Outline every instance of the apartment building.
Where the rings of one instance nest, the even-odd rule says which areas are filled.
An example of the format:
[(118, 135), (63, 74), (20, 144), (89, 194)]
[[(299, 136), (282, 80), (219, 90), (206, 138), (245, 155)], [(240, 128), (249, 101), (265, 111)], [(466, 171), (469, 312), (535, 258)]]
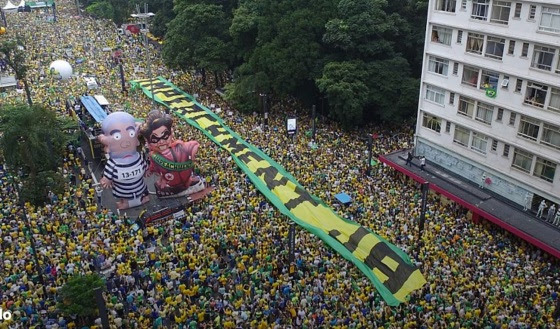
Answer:
[(560, 202), (560, 0), (522, 1), (488, 0), (430, 0), (427, 21), (422, 78), (415, 142), (415, 153), (459, 175), (522, 205), (530, 203), (535, 207), (544, 198), (548, 204)]

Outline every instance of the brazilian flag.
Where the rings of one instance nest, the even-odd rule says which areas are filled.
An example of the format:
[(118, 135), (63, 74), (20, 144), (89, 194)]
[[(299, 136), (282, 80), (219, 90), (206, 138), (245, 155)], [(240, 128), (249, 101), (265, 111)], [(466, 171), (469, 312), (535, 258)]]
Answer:
[(307, 192), (290, 173), (259, 149), (248, 143), (224, 124), (221, 118), (198, 102), (190, 95), (185, 93), (165, 79), (159, 77), (151, 81), (147, 79), (132, 81), (133, 85), (139, 86), (146, 95), (151, 98), (150, 83), (153, 82), (154, 99), (191, 125), (200, 130), (215, 143), (230, 153), (240, 169), (244, 171), (259, 190), (285, 215), (299, 225), (317, 236), (348, 260), (352, 262), (369, 278), (389, 306), (395, 306), (407, 301), (411, 292), (421, 288), (427, 281), (404, 252), (378, 235), (354, 222), (340, 217), (321, 200)]

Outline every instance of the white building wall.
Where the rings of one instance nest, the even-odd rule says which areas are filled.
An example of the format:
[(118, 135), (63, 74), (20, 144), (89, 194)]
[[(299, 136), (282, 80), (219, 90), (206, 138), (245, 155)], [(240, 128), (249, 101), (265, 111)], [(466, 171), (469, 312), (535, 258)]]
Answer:
[[(544, 123), (560, 129), (560, 111), (547, 110), (553, 88), (560, 90), (560, 33), (539, 31), (543, 7), (560, 8), (560, 0), (522, 1), (488, 0), (487, 22), (471, 18), (473, 0), (465, 1), (467, 10), (462, 10), (462, 0), (456, 0), (455, 12), (435, 11), (438, 0), (430, 0), (424, 52), (424, 60), (416, 134), (416, 155), (424, 155), (430, 160), (478, 184), (483, 173), (492, 178), (492, 184), (485, 186), (518, 203), (524, 203), (527, 194), (543, 197), (556, 203), (560, 203), (560, 146), (555, 148), (542, 143)], [(499, 73), (496, 98), (487, 97), (485, 90), (462, 83), (463, 70), (467, 66)], [(491, 121), (486, 123), (476, 120), (476, 105), (471, 118), (458, 113), (460, 96), (494, 106)], [(536, 45), (554, 49), (552, 68), (548, 71), (531, 67)], [(547, 96), (542, 107), (527, 104), (526, 100), (530, 93), (527, 87), (529, 83), (537, 83), (548, 87)], [(540, 127), (537, 141), (519, 136), (522, 115), (538, 120)], [(537, 157), (556, 163), (555, 175), (551, 182), (534, 176)], [(533, 154), (532, 162), (529, 174), (512, 166), (515, 148)], [(507, 25), (491, 22), (493, 5), (498, 2), (511, 4)], [(502, 59), (497, 59), (485, 56), (488, 47), (487, 36), (505, 39)], [(482, 55), (467, 52), (468, 33), (477, 33), (485, 36)], [(447, 74), (429, 72), (429, 56), (434, 56), (448, 61)], [(432, 41), (434, 26), (452, 30), (450, 45)], [(472, 132), (467, 147), (454, 143), (454, 133), (457, 124)], [(473, 132), (488, 136), (485, 154), (471, 149)], [(426, 89), (428, 85), (444, 89), (443, 105), (426, 98)], [(423, 113), (435, 116), (441, 122), (439, 132), (423, 127)], [(514, 17), (517, 3), (521, 4), (519, 18)], [(526, 57), (521, 55), (524, 43), (528, 45)], [(513, 54), (509, 54), (509, 41), (514, 41)], [(531, 6), (534, 6), (534, 18), (530, 18)], [(521, 82), (521, 90), (516, 90), (518, 78)], [(502, 108), (502, 119), (498, 118), (498, 108)], [(492, 140), (497, 141), (496, 150), (492, 149)], [(504, 155), (504, 149), (509, 146), (509, 153)], [(479, 72), (478, 85), (482, 81)], [(457, 38), (462, 30), (462, 39)], [(512, 113), (516, 118), (510, 121)], [(455, 64), (457, 72), (453, 75)]]

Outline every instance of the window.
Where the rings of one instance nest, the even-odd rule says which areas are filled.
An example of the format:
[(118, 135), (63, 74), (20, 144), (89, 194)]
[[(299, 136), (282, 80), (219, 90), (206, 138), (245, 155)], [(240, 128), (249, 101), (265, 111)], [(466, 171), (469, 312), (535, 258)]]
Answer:
[(509, 76), (506, 76), (504, 75), (503, 79), (501, 84), (502, 88), (507, 90), (509, 85)]
[(531, 153), (515, 148), (514, 153), (512, 167), (519, 169), (528, 173), (530, 173), (533, 157)]
[(549, 103), (547, 107), (547, 109), (552, 111), (559, 112), (560, 112), (560, 89), (555, 88), (551, 88), (551, 95)]
[(515, 45), (515, 41), (513, 40), (509, 40), (508, 53), (510, 55), (514, 55)]
[(444, 89), (431, 85), (426, 85), (426, 94), (425, 98), (430, 101), (434, 102), (441, 105), (444, 105), (445, 91)]
[(531, 66), (532, 67), (544, 70), (551, 71), (553, 59), (555, 54), (555, 49), (547, 47), (535, 45), (534, 48), (533, 57), (532, 61)]
[(472, 0), (473, 4), (472, 9), (471, 18), (481, 20), (487, 20), (489, 4), (489, 0)]
[(539, 157), (537, 157), (536, 160), (535, 168), (533, 174), (533, 175), (542, 179), (551, 183), (554, 179), (556, 167), (556, 163)]
[(506, 144), (504, 144), (503, 155), (503, 156), (508, 157), (509, 157), (509, 155), (510, 145)]
[(441, 130), (441, 118), (440, 118), (424, 113), (423, 116), (422, 126), (439, 133)]
[(436, 3), (436, 7), (435, 9), (439, 11), (454, 12), (455, 12), (456, 4), (456, 0), (437, 0)]
[(515, 125), (516, 119), (516, 113), (514, 112), (510, 112), (509, 126), (510, 125)]
[(539, 30), (543, 31), (556, 33), (560, 33), (560, 7), (543, 7), (542, 10), (541, 20), (539, 26)]
[(498, 108), (497, 116), (496, 121), (500, 121), (501, 122), (503, 118), (504, 109), (502, 108)]
[(486, 49), (485, 56), (488, 57), (499, 59), (501, 60), (502, 58), (505, 46), (505, 39), (501, 38), (492, 37), (488, 37), (487, 40), (487, 44)]
[(521, 56), (522, 57), (527, 57), (528, 53), (529, 44), (527, 43), (523, 43), (522, 51)]
[(462, 30), (458, 30), (457, 37), (457, 41), (455, 41), (459, 44), (463, 43), (462, 42), (463, 31)]
[(450, 121), (446, 121), (446, 126), (445, 131), (446, 133), (450, 133), (451, 126), (451, 122)]
[(560, 127), (544, 123), (543, 128), (543, 132), (542, 136), (541, 141), (544, 144), (555, 148), (560, 149)]
[(519, 136), (536, 141), (538, 137), (540, 126), (540, 122), (537, 120), (525, 116), (521, 116), (518, 134)]
[(472, 118), (474, 111), (475, 105), (475, 101), (472, 99), (462, 96), (459, 97), (459, 102), (458, 113), (469, 117)]
[(522, 3), (516, 3), (515, 8), (514, 14), (514, 18), (520, 18), (522, 6)]
[(515, 92), (521, 92), (523, 80), (519, 79), (516, 79), (516, 85)]
[(462, 0), (461, 3), (461, 10), (466, 10), (467, 4), (467, 0)]
[(463, 146), (467, 147), (468, 145), (470, 135), (470, 131), (467, 129), (463, 127), (457, 125), (455, 126), (454, 137), (454, 142), (455, 142)]
[(447, 45), (451, 45), (452, 31), (451, 29), (446, 28), (438, 26), (433, 26), (432, 29), (432, 42), (435, 42)]
[(487, 154), (487, 143), (488, 137), (482, 134), (475, 132), (473, 132), (473, 137), (471, 143), (471, 149), (472, 149), (483, 154)]
[(453, 66), (453, 75), (457, 75), (458, 73), (458, 71), (459, 63), (455, 62)]
[(484, 89), (491, 88), (495, 90), (497, 90), (498, 83), (499, 79), (499, 73), (494, 72), (490, 71), (482, 70), (481, 77), (480, 89)]
[(531, 5), (530, 8), (530, 10), (528, 18), (529, 20), (533, 20), (535, 18), (536, 10), (536, 5)]
[(548, 88), (547, 86), (539, 84), (532, 82), (528, 82), (526, 92), (524, 103), (530, 105), (540, 107), (544, 107), (545, 102), (547, 94)]
[(449, 61), (445, 59), (433, 56), (429, 56), (429, 60), (428, 71), (439, 74), (447, 76), (448, 71), (448, 67)]
[(493, 106), (482, 102), (478, 102), (475, 120), (482, 122), (489, 125), (491, 124), (493, 115)]
[(479, 69), (472, 67), (463, 65), (463, 70), (462, 83), (465, 84), (475, 87), (478, 85)]
[(455, 94), (456, 93), (450, 92), (449, 104), (453, 105), (454, 104)]
[(508, 24), (511, 5), (511, 2), (501, 1), (494, 1), (492, 7), (492, 12), (490, 20), (492, 22), (502, 24)]
[(483, 47), (484, 41), (484, 35), (475, 33), (470, 33), (469, 31), (467, 39), (466, 51), (470, 53), (478, 54), (482, 54)]
[(492, 141), (491, 147), (491, 151), (495, 152), (497, 151), (498, 141), (494, 139)]

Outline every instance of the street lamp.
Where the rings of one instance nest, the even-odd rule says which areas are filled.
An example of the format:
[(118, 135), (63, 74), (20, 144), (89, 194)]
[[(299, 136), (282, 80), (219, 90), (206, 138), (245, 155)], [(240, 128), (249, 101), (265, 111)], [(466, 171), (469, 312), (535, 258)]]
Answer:
[(267, 99), (267, 95), (266, 93), (262, 93), (258, 95), (260, 95), (262, 104), (263, 122), (263, 131), (266, 131), (268, 128), (268, 116)]
[(148, 25), (148, 19), (156, 15), (152, 12), (148, 12), (148, 5), (144, 3), (144, 13), (140, 13), (139, 5), (136, 6), (137, 12), (136, 14), (131, 14), (131, 18), (132, 17), (140, 21), (144, 28), (140, 30), (144, 36), (145, 47), (145, 51), (147, 59), (148, 76), (150, 80), (150, 91), (152, 98), (152, 105), (155, 110), (155, 97), (153, 91), (153, 82), (151, 68), (151, 60), (148, 51), (148, 42), (147, 33), (149, 32)]

